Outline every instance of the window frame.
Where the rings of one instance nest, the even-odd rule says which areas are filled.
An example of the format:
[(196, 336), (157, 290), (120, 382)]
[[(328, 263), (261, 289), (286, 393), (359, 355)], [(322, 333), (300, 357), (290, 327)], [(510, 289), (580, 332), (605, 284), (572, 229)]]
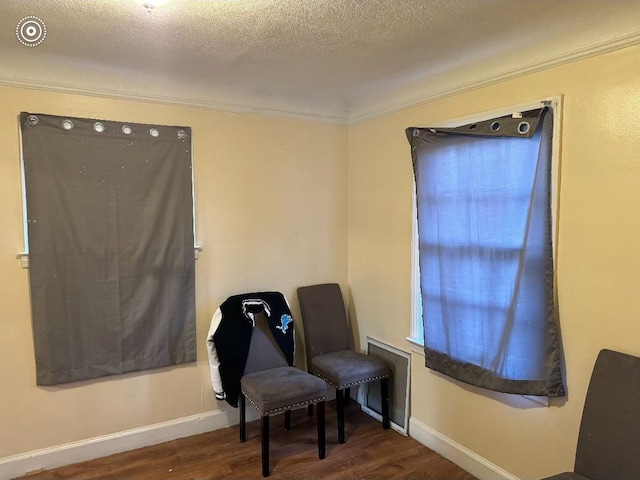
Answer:
[[(562, 95), (555, 95), (545, 99), (529, 103), (520, 104), (449, 120), (442, 122), (439, 126), (443, 128), (452, 128), (472, 123), (484, 121), (494, 118), (543, 107), (550, 106), (553, 112), (553, 128), (551, 168), (552, 169), (551, 190), (552, 244), (554, 272), (557, 266), (557, 251), (558, 247), (557, 236), (560, 181), (561, 145), (561, 125), (563, 101)], [(412, 236), (411, 253), (412, 257), (411, 282), (411, 317), (410, 332), (406, 339), (410, 344), (412, 352), (424, 356), (424, 344), (422, 314), (422, 303), (420, 287), (419, 247), (416, 192), (414, 176), (412, 195)], [(546, 405), (546, 397), (542, 397), (544, 401)], [(554, 277), (554, 282), (558, 281)]]
[[(22, 225), (23, 227), (23, 250), (17, 253), (16, 258), (20, 261), (21, 269), (29, 269), (29, 246), (27, 213), (26, 190), (25, 170), (24, 165), (22, 132), (20, 126), (20, 118), (19, 115), (17, 121), (18, 131), (19, 151), (21, 191)], [(194, 246), (194, 257), (197, 261), (203, 249), (197, 240), (196, 215), (195, 174), (193, 139), (191, 140), (191, 173), (192, 195), (193, 209), (192, 213)]]

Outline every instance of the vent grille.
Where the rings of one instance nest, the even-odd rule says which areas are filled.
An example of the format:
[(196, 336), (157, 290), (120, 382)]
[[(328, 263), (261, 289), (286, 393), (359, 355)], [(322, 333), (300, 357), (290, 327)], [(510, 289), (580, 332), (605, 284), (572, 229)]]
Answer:
[[(367, 354), (379, 358), (387, 363), (391, 372), (389, 383), (390, 411), (391, 428), (405, 435), (408, 435), (408, 428), (410, 373), (410, 353), (402, 351), (367, 336)], [(381, 421), (380, 390), (380, 382), (371, 382), (363, 386), (362, 410)]]

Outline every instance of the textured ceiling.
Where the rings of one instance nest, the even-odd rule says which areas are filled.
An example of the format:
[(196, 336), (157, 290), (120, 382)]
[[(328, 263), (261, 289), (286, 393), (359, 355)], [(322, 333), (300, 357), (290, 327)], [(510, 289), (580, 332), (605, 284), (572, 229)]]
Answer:
[[(640, 0), (173, 0), (149, 13), (135, 0), (0, 0), (0, 83), (188, 104), (230, 110), (288, 114), (340, 121), (352, 121), (495, 80), (630, 45), (640, 43)], [(37, 16), (46, 26), (46, 38), (38, 46), (25, 46), (17, 40), (16, 27), (25, 16)]]

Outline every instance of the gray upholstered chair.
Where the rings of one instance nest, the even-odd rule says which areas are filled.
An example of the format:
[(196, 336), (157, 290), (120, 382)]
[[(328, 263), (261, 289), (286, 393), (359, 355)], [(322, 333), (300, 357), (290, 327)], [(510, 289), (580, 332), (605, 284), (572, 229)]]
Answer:
[(254, 317), (255, 326), (252, 333), (248, 356), (241, 381), (241, 391), (239, 395), (240, 430), (240, 442), (246, 442), (246, 398), (259, 411), (261, 418), (262, 473), (265, 478), (269, 475), (269, 419), (271, 415), (285, 412), (285, 431), (290, 429), (291, 410), (309, 405), (317, 404), (318, 455), (320, 459), (325, 459), (325, 412), (326, 384), (321, 380), (301, 370), (289, 365), (271, 332), (264, 313), (256, 313)]
[(343, 299), (339, 285), (334, 283), (301, 287), (297, 289), (303, 323), (307, 363), (307, 368), (309, 372), (323, 379), (336, 390), (336, 405), (339, 443), (345, 443), (344, 424), (344, 407), (349, 398), (350, 387), (374, 381), (381, 380), (381, 403), (383, 428), (389, 428), (389, 402), (388, 387), (389, 367), (381, 360), (352, 350), (350, 346), (350, 333)]
[(587, 393), (580, 426), (575, 459), (574, 471), (562, 473), (548, 478), (545, 480), (585, 480), (640, 479), (640, 358), (630, 355), (605, 349), (600, 351), (594, 367)]

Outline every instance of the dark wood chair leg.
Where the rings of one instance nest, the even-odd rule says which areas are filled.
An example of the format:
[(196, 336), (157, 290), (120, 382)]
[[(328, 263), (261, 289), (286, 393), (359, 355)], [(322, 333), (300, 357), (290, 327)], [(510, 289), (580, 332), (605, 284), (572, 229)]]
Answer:
[(345, 444), (344, 423), (344, 391), (340, 389), (336, 389), (336, 402), (337, 418), (338, 434), (338, 438), (339, 444)]
[(262, 473), (263, 477), (269, 477), (269, 415), (263, 415), (261, 421), (261, 434), (262, 456)]
[(345, 388), (344, 391), (345, 392), (344, 403), (345, 407), (349, 405), (350, 403), (351, 398), (350, 397), (350, 388)]
[(314, 408), (313, 404), (309, 404), (308, 407), (308, 416), (312, 416), (313, 414), (313, 406)]
[(318, 444), (318, 455), (320, 459), (324, 459), (326, 454), (325, 427), (325, 403), (326, 402), (322, 401), (317, 404), (317, 422)]
[(383, 429), (390, 429), (389, 408), (389, 378), (381, 379), (381, 401), (382, 419)]
[(246, 441), (246, 416), (245, 405), (246, 407), (245, 397), (241, 392), (239, 395), (239, 425), (240, 433), (239, 431), (240, 438), (240, 442), (243, 443)]
[(284, 414), (284, 427), (285, 431), (289, 431), (291, 427), (291, 410), (286, 410)]

